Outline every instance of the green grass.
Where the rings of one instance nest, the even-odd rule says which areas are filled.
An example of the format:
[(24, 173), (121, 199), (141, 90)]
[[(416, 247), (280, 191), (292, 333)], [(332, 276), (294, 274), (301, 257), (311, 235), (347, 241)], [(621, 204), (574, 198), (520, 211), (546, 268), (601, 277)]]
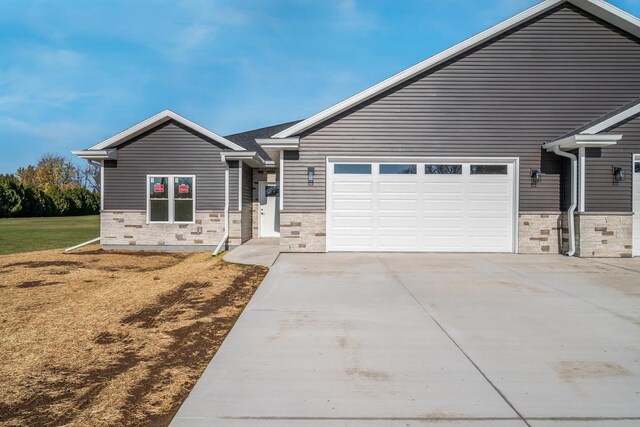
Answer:
[(87, 241), (100, 235), (99, 226), (99, 215), (89, 215), (87, 216), (61, 217), (33, 218), (0, 218), (0, 255), (7, 254), (68, 247)]

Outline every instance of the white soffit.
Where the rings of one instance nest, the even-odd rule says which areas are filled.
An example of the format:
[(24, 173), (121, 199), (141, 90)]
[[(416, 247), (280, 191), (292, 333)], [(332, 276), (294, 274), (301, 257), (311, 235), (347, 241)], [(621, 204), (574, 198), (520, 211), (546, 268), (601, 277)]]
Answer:
[(209, 130), (185, 118), (170, 110), (165, 110), (107, 139), (93, 146), (88, 150), (100, 150), (114, 147), (153, 128), (154, 127), (170, 120), (174, 120), (195, 131), (204, 135), (225, 146), (234, 150), (245, 151), (244, 148)]
[(515, 27), (544, 13), (549, 10), (566, 2), (574, 5), (611, 24), (640, 38), (640, 19), (602, 0), (546, 0), (521, 13), (486, 30), (454, 46), (387, 79), (307, 119), (276, 134), (272, 138), (286, 138), (296, 135), (329, 119), (408, 80), (457, 56)]
[(610, 134), (600, 135), (591, 135), (577, 134), (552, 142), (544, 144), (542, 147), (548, 151), (553, 151), (554, 147), (558, 146), (562, 150), (574, 150), (580, 148), (603, 148), (614, 145), (622, 139), (623, 135), (618, 134), (614, 135)]
[(84, 159), (89, 160), (113, 160), (117, 159), (117, 149), (109, 149), (107, 150), (80, 150), (72, 151), (72, 154)]

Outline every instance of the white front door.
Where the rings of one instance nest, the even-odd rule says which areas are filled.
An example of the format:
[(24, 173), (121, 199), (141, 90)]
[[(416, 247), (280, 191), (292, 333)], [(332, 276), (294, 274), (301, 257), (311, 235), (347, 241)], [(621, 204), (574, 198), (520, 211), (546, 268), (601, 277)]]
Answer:
[(633, 256), (640, 256), (640, 154), (634, 156), (633, 169), (633, 182), (632, 184), (633, 190)]
[(363, 160), (354, 162), (335, 160), (329, 164), (327, 191), (327, 246), (329, 251), (360, 251), (455, 252), (514, 252), (516, 206), (515, 181), (517, 170), (515, 161), (451, 159), (419, 159), (390, 163)]
[(259, 231), (260, 237), (279, 237), (280, 233), (280, 225), (279, 221), (280, 217), (279, 212), (279, 183), (268, 183), (263, 181), (259, 183), (259, 193), (260, 215)]

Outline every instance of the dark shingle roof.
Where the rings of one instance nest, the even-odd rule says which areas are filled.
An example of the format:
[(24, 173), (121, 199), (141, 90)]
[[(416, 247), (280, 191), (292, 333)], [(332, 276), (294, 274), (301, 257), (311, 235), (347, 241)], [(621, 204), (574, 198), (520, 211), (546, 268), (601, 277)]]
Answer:
[(271, 159), (262, 148), (256, 143), (255, 139), (268, 138), (300, 122), (299, 120), (266, 127), (229, 135), (223, 137), (237, 144), (249, 151), (256, 151), (259, 155), (265, 159)]

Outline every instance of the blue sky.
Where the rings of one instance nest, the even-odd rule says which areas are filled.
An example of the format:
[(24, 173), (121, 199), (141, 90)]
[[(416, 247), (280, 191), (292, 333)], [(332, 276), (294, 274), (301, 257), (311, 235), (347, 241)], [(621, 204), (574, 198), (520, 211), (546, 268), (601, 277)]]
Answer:
[[(3, 0), (0, 4), (0, 173), (14, 172), (18, 166), (32, 163), (45, 151), (66, 154), (73, 149), (86, 148), (162, 110), (168, 108), (222, 135), (307, 117), (485, 29), (539, 2), (535, 0), (231, 0), (112, 1), (84, 0), (49, 1)], [(611, 0), (614, 5), (640, 16), (640, 0)]]

